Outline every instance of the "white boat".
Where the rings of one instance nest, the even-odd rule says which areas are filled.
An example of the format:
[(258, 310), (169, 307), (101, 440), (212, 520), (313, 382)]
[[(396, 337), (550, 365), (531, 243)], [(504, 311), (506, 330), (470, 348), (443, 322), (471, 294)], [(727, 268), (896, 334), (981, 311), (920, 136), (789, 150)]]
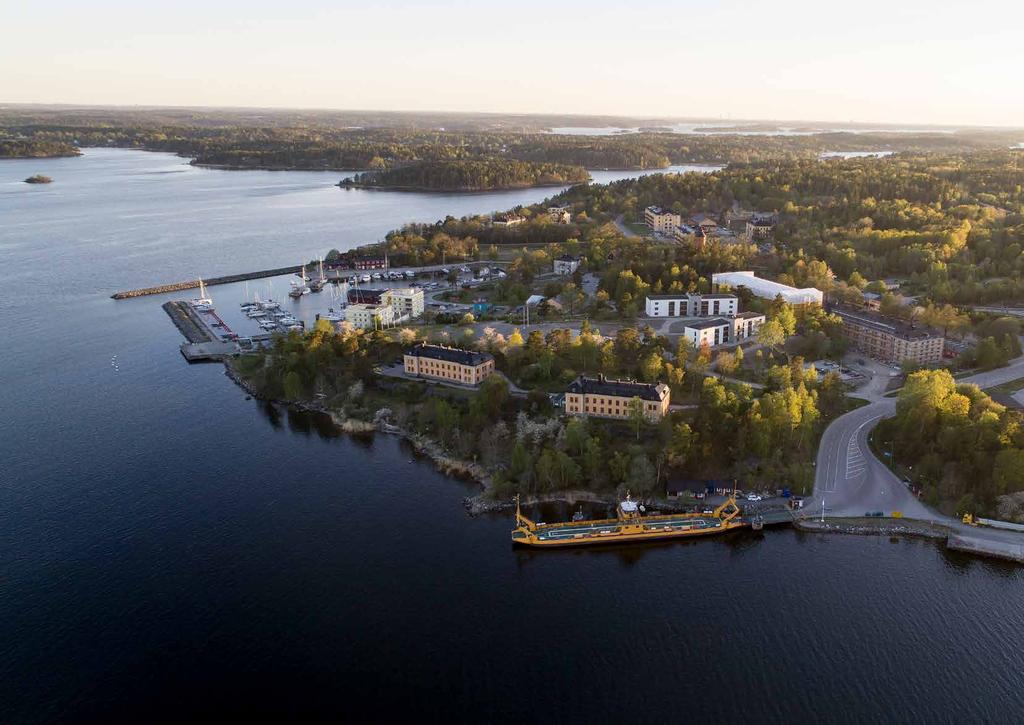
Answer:
[(404, 275), (406, 279), (414, 279), (416, 275), (415, 276), (415, 272), (411, 271), (405, 271)]
[(383, 278), (383, 276), (380, 272), (376, 272), (372, 274), (372, 279), (377, 280), (379, 280)]
[(291, 280), (291, 289), (288, 293), (290, 297), (297, 299), (304, 295), (309, 294), (311, 291), (306, 282), (306, 275), (305, 268), (304, 265), (301, 269), (301, 277), (297, 280)]
[(331, 322), (339, 322), (344, 321), (345, 317), (343, 313), (339, 312), (336, 312), (333, 308), (329, 308), (328, 313), (321, 315), (321, 319), (327, 320)]
[(371, 280), (371, 275), (367, 274), (364, 274), (359, 278), (361, 282), (365, 283), (369, 283)]
[(205, 311), (213, 309), (213, 301), (207, 295), (204, 283), (201, 277), (199, 279), (199, 287), (200, 291), (199, 296), (191, 301), (192, 306), (196, 309)]

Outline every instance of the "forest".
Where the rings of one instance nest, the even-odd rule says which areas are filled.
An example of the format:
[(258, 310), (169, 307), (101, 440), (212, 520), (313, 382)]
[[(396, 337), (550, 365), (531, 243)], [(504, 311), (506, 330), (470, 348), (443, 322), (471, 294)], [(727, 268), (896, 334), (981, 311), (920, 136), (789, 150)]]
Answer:
[(660, 169), (672, 164), (747, 164), (779, 159), (814, 161), (825, 151), (898, 151), (914, 153), (953, 153), (1004, 148), (1020, 140), (1008, 131), (980, 130), (944, 133), (923, 131), (912, 133), (844, 133), (833, 131), (803, 135), (679, 134), (657, 123), (641, 124), (644, 132), (606, 136), (563, 135), (545, 132), (553, 125), (597, 125), (628, 120), (578, 117), (511, 117), (481, 114), (413, 114), (360, 112), (218, 111), (207, 109), (7, 109), (0, 109), (0, 136), (22, 137), (40, 143), (135, 148), (173, 152), (193, 159), (193, 163), (233, 168), (381, 171), (423, 163), (490, 159), (602, 169)]
[(909, 376), (898, 397), (895, 417), (881, 420), (873, 436), (882, 455), (891, 455), (899, 469), (906, 472), (914, 483), (922, 487), (924, 500), (948, 514), (958, 513), (989, 514), (1011, 519), (1020, 517), (1024, 510), (1024, 414), (999, 404), (976, 386), (960, 384), (945, 370), (920, 371)]
[(773, 255), (765, 258), (765, 273), (787, 283), (811, 284), (827, 291), (834, 282), (901, 278), (906, 289), (923, 294), (932, 302), (963, 304), (1024, 300), (1024, 187), (1018, 167), (1024, 151), (1004, 150), (950, 155), (899, 154), (884, 158), (816, 161), (794, 159), (735, 165), (711, 174), (652, 175), (602, 186), (575, 187), (557, 196), (552, 203), (570, 204), (595, 222), (623, 214), (628, 219), (641, 219), (643, 208), (654, 203), (684, 213), (709, 212), (720, 217), (736, 208), (779, 212)]
[(490, 157), (481, 159), (419, 162), (380, 171), (366, 172), (342, 181), (340, 185), (344, 187), (359, 187), (460, 192), (518, 188), (583, 183), (591, 178), (583, 167), (543, 162), (529, 162)]
[(50, 140), (39, 138), (26, 139), (22, 138), (4, 138), (0, 134), (0, 159), (72, 157), (82, 155), (75, 145), (62, 141)]

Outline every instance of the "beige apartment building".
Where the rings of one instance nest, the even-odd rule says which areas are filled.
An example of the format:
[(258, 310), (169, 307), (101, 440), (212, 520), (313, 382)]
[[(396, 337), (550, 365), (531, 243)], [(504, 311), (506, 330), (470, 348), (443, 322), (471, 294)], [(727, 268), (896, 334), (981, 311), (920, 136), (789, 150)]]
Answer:
[(681, 215), (657, 206), (648, 206), (644, 212), (644, 223), (654, 231), (664, 234), (673, 234), (675, 230), (681, 223)]
[(858, 309), (836, 305), (830, 310), (843, 320), (842, 330), (851, 347), (872, 357), (890, 363), (901, 363), (906, 359), (922, 364), (941, 362), (945, 342), (943, 334), (939, 331), (925, 327), (917, 326), (899, 319), (885, 316), (867, 309)]
[(472, 386), (476, 386), (495, 370), (494, 358), (489, 354), (484, 352), (465, 350), (438, 345), (420, 344), (404, 354), (404, 369), (406, 374), (415, 376), (432, 378)]
[(596, 378), (589, 378), (581, 376), (570, 385), (565, 395), (565, 412), (570, 415), (579, 415), (610, 418), (627, 419), (630, 414), (630, 407), (634, 398), (639, 398), (646, 418), (650, 421), (658, 421), (668, 413), (670, 401), (670, 392), (668, 386), (662, 383), (649, 384), (626, 380), (610, 380), (600, 375)]

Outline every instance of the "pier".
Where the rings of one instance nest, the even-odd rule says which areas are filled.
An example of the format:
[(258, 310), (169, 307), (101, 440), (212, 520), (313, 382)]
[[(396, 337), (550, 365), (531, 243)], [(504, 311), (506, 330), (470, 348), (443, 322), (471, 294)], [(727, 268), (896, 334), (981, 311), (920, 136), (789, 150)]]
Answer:
[(216, 314), (214, 310), (198, 310), (186, 301), (172, 301), (164, 304), (163, 308), (188, 341), (179, 346), (181, 353), (189, 362), (220, 361), (238, 354), (240, 350), (236, 335)]
[(1007, 540), (999, 540), (959, 534), (951, 534), (947, 540), (947, 548), (952, 550), (970, 553), (977, 555), (999, 558), (1024, 564), (1024, 544)]
[[(301, 265), (209, 278), (202, 281), (207, 286), (211, 286), (243, 281), (301, 273)], [(157, 286), (117, 292), (111, 296), (112, 299), (119, 300), (198, 288), (201, 280), (196, 279)]]

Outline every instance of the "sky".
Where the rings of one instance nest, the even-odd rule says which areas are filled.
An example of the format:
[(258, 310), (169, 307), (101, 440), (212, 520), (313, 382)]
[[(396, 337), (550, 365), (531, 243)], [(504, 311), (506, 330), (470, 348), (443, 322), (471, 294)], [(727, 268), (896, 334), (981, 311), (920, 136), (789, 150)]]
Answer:
[(796, 0), (765, 2), (699, 0), (610, 2), (603, 0), (436, 1), (340, 0), (180, 0), (172, 4), (114, 0), (30, 2), (26, 0), (0, 0), (0, 103), (56, 103), (108, 105), (229, 106), (385, 110), (603, 114), (631, 116), (1024, 126), (1024, 93), (1020, 93), (1024, 63), (1024, 1), (857, 0), (849, 3)]

